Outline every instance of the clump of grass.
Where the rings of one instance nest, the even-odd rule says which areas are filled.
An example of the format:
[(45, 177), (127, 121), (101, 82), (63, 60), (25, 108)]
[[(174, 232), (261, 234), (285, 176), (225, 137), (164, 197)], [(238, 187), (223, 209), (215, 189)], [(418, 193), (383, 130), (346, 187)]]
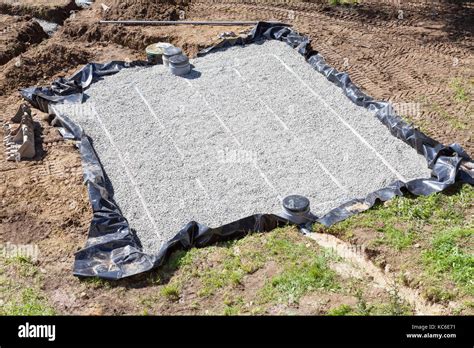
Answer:
[[(393, 288), (390, 292), (389, 290), (390, 298), (389, 304), (383, 307), (389, 315), (395, 315), (397, 316), (414, 314), (411, 308), (403, 301), (398, 292), (398, 288)], [(381, 314), (384, 314), (384, 311), (382, 310)]]
[(430, 274), (440, 278), (448, 276), (453, 281), (471, 295), (474, 295), (474, 255), (463, 250), (460, 246), (460, 242), (462, 241), (469, 245), (473, 245), (474, 235), (474, 228), (472, 225), (465, 227), (455, 227), (444, 230), (437, 233), (432, 242), (431, 248), (423, 253), (423, 260)]
[[(194, 278), (198, 280), (201, 285), (197, 292), (199, 296), (203, 297), (210, 296), (220, 289), (231, 288), (241, 285), (244, 276), (256, 272), (267, 260), (267, 255), (261, 249), (258, 236), (250, 235), (243, 239), (224, 243), (215, 246), (211, 246), (204, 249), (191, 249), (180, 261), (180, 278), (185, 279)], [(216, 259), (216, 264), (203, 264), (202, 261), (208, 259), (209, 255)]]
[(180, 250), (178, 250), (171, 255), (165, 266), (165, 270), (168, 271), (174, 271), (178, 269), (183, 266), (192, 264), (193, 260), (192, 255), (188, 255), (188, 251)]
[(242, 308), (244, 304), (244, 299), (240, 296), (239, 296), (235, 298), (230, 297), (226, 297), (224, 301), (224, 305), (223, 314), (226, 315), (239, 315), (241, 312)]
[(422, 293), (425, 298), (429, 301), (434, 302), (444, 302), (449, 301), (455, 298), (457, 294), (453, 292), (442, 288), (438, 286), (431, 286), (426, 289)]
[(411, 230), (403, 230), (396, 228), (392, 226), (387, 226), (384, 230), (384, 236), (375, 242), (387, 244), (393, 247), (398, 250), (401, 250), (413, 244), (413, 242), (415, 239), (415, 233)]
[(30, 257), (22, 256), (13, 256), (15, 257), (6, 258), (5, 260), (5, 264), (13, 266), (16, 269), (20, 276), (25, 277), (31, 277), (35, 276), (38, 272), (37, 268), (34, 264)]
[(168, 284), (162, 287), (160, 291), (160, 294), (170, 301), (178, 301), (180, 296), (180, 289), (178, 284), (174, 283), (170, 284)]
[(361, 289), (357, 289), (355, 295), (357, 299), (357, 303), (355, 312), (360, 315), (366, 316), (371, 314), (374, 307), (373, 305), (368, 305), (366, 300), (364, 298), (363, 293)]
[(453, 91), (454, 95), (453, 97), (455, 101), (460, 102), (465, 102), (469, 100), (468, 90), (467, 92), (466, 89), (465, 85), (462, 80), (458, 78), (455, 78), (451, 81), (450, 86)]
[(91, 277), (81, 280), (83, 281), (91, 286), (92, 288), (99, 289), (99, 288), (108, 289), (112, 287), (112, 283), (109, 281), (101, 278), (95, 277)]
[(269, 243), (273, 245), (270, 250), (279, 255), (287, 261), (282, 272), (266, 282), (266, 283), (260, 294), (262, 302), (297, 302), (305, 293), (319, 289), (334, 291), (339, 288), (335, 272), (329, 268), (328, 261), (334, 259), (334, 256), (328, 253), (324, 253), (319, 255), (309, 252), (306, 246), (302, 245), (290, 247), (287, 240), (273, 240)]
[(350, 306), (346, 304), (343, 304), (337, 307), (333, 308), (331, 308), (326, 314), (326, 315), (331, 316), (342, 316), (349, 315), (353, 314), (353, 308)]
[(206, 269), (201, 270), (198, 275), (203, 286), (202, 287), (198, 294), (201, 296), (208, 296), (214, 294), (217, 289), (223, 288), (228, 286), (232, 287), (241, 284), (244, 275), (247, 273), (243, 266), (242, 261), (238, 255), (235, 255), (232, 249), (222, 250), (225, 255), (220, 267), (216, 268)]
[(0, 307), (0, 314), (3, 315), (23, 316), (44, 315), (54, 315), (55, 313), (54, 309), (48, 305), (45, 299), (36, 289), (32, 288), (26, 288), (21, 291), (20, 299), (13, 299)]
[(310, 264), (305, 262), (300, 265), (296, 265), (287, 269), (281, 274), (272, 279), (267, 286), (267, 296), (274, 297), (279, 296), (280, 299), (285, 299), (297, 302), (302, 295), (309, 291), (319, 289), (336, 289), (335, 275), (333, 271), (329, 269), (324, 259), (321, 258), (313, 260)]

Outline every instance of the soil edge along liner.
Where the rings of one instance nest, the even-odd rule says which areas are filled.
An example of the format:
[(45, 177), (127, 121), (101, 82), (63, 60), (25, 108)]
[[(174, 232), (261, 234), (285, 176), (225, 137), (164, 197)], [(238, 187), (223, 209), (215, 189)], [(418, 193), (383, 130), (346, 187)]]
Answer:
[[(22, 96), (32, 105), (40, 110), (54, 114), (53, 124), (59, 126), (63, 137), (76, 140), (82, 158), (84, 177), (93, 211), (93, 217), (90, 225), (88, 239), (84, 248), (76, 253), (73, 272), (77, 276), (95, 276), (106, 279), (118, 279), (141, 273), (163, 265), (174, 250), (208, 246), (217, 242), (241, 237), (250, 232), (265, 232), (292, 222), (290, 218), (271, 214), (256, 214), (216, 228), (211, 228), (194, 221), (190, 222), (185, 226), (154, 255), (144, 253), (138, 239), (107, 190), (104, 173), (90, 139), (77, 124), (66, 115), (56, 111), (53, 104), (65, 102), (82, 102), (83, 90), (104, 76), (116, 73), (122, 69), (137, 66), (143, 66), (148, 63), (139, 61), (131, 62), (114, 61), (103, 64), (90, 63), (68, 78), (57, 79), (50, 87), (32, 87), (21, 90)], [(376, 100), (366, 95), (352, 83), (347, 73), (340, 72), (326, 64), (322, 56), (310, 49), (310, 40), (286, 26), (261, 22), (245, 37), (226, 39), (214, 46), (205, 49), (197, 55), (202, 56), (210, 53), (217, 49), (238, 45), (244, 45), (265, 40), (279, 40), (285, 42), (298, 51), (312, 67), (341, 89), (351, 101), (376, 113), (376, 117), (390, 130), (391, 134), (410, 145), (426, 158), (429, 167), (432, 171), (432, 177), (428, 179), (417, 179), (407, 182), (396, 181), (384, 188), (373, 192), (363, 199), (355, 199), (345, 203), (319, 218), (315, 217), (310, 223), (316, 222), (329, 226), (372, 207), (378, 201), (386, 201), (405, 192), (409, 192), (415, 195), (427, 195), (444, 190), (457, 182), (474, 184), (474, 172), (461, 168), (461, 161), (471, 159), (458, 144), (445, 146), (425, 135), (402, 120), (388, 103)]]

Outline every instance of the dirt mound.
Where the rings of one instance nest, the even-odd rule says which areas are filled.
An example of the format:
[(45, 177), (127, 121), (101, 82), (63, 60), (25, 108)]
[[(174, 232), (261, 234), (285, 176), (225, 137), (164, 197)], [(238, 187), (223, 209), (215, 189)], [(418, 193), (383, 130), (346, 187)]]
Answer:
[(0, 65), (6, 64), (9, 60), (27, 50), (32, 45), (40, 42), (48, 37), (41, 27), (36, 21), (32, 20), (28, 17), (21, 17), (4, 15), (0, 15), (0, 30), (3, 34), (0, 39)]
[(48, 41), (39, 45), (23, 54), (16, 59), (9, 62), (5, 65), (3, 73), (0, 77), (0, 95), (7, 95), (15, 90), (15, 89), (35, 85), (41, 85), (46, 83), (48, 79), (61, 72), (64, 72), (72, 68), (76, 68), (80, 65), (89, 62), (90, 54), (86, 50), (79, 48), (75, 44), (68, 45)]
[(71, 11), (76, 11), (80, 9), (76, 4), (74, 0), (28, 0), (6, 1), (0, 1), (0, 13), (12, 15), (27, 15), (61, 24), (70, 16)]
[(186, 28), (174, 26), (158, 27), (143, 27), (99, 24), (96, 17), (92, 16), (86, 20), (76, 21), (67, 21), (65, 25), (58, 34), (75, 41), (85, 41), (91, 43), (100, 43), (110, 46), (111, 43), (134, 50), (139, 55), (141, 59), (145, 59), (144, 48), (150, 44), (162, 41), (169, 42), (181, 48), (190, 56), (195, 56), (198, 51), (206, 47), (213, 45), (219, 41), (218, 35), (223, 32), (230, 31), (237, 33), (251, 29), (240, 26), (235, 27), (223, 26), (217, 26), (190, 28)]
[(106, 4), (111, 8), (104, 13), (104, 19), (111, 20), (141, 19), (156, 20), (180, 20), (180, 11), (185, 9), (189, 1), (185, 0), (153, 0), (151, 1), (135, 0), (122, 1), (118, 0), (111, 0)]

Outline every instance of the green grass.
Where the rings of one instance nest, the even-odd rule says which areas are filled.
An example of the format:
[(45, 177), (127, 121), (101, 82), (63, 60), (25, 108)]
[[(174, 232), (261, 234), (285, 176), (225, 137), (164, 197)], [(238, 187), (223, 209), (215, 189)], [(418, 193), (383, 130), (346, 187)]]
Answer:
[(168, 284), (162, 287), (160, 291), (160, 294), (166, 298), (171, 301), (175, 301), (179, 300), (180, 293), (180, 289), (178, 284), (172, 283), (173, 284)]
[(375, 307), (376, 314), (383, 315), (390, 315), (394, 316), (407, 315), (412, 315), (413, 313), (412, 309), (403, 301), (399, 295), (398, 290), (395, 286), (389, 291), (390, 299), (388, 303)]
[(407, 265), (419, 267), (420, 271), (416, 275), (418, 281), (423, 281), (423, 293), (426, 298), (434, 302), (443, 302), (455, 299), (460, 295), (466, 294), (470, 296), (474, 296), (474, 258), (473, 253), (474, 243), (472, 214), (469, 209), (472, 209), (474, 198), (474, 188), (469, 185), (464, 185), (455, 191), (447, 194), (443, 193), (417, 197), (397, 197), (383, 205), (379, 205), (370, 210), (352, 217), (329, 228), (325, 228), (315, 225), (314, 230), (333, 234), (346, 239), (351, 239), (356, 229), (363, 230), (367, 229), (380, 232), (380, 237), (374, 239), (369, 243), (375, 247), (382, 245), (403, 253), (405, 249), (412, 248), (415, 243), (423, 246), (418, 252), (410, 254), (410, 258), (405, 261)]
[(105, 289), (109, 289), (113, 287), (113, 282), (103, 279), (95, 277), (90, 277), (88, 278), (82, 279), (82, 281), (88, 284), (92, 287), (96, 289), (101, 288)]
[(265, 302), (298, 302), (302, 295), (311, 291), (321, 289), (333, 291), (339, 289), (336, 279), (336, 274), (328, 267), (328, 257), (325, 255), (315, 255), (309, 259), (300, 262), (296, 261), (286, 266), (282, 273), (269, 280), (261, 291), (261, 299)]
[(240, 284), (244, 275), (248, 273), (245, 268), (242, 261), (238, 255), (236, 255), (231, 245), (235, 243), (228, 243), (229, 248), (220, 251), (224, 254), (221, 266), (216, 268), (204, 269), (199, 272), (197, 276), (201, 280), (202, 286), (199, 292), (199, 296), (208, 296), (214, 294), (219, 289), (226, 287), (233, 287)]
[(383, 229), (384, 235), (383, 237), (376, 240), (374, 244), (380, 243), (389, 245), (397, 250), (401, 250), (412, 245), (416, 237), (415, 232), (411, 229), (406, 230), (397, 228), (393, 226), (389, 225)]
[(352, 307), (348, 305), (344, 304), (343, 304), (339, 306), (331, 309), (326, 313), (326, 315), (331, 316), (338, 316), (353, 315), (354, 312)]
[(15, 315), (22, 316), (45, 315), (52, 315), (56, 314), (53, 308), (48, 305), (46, 300), (39, 292), (39, 291), (33, 288), (26, 288), (21, 291), (19, 298), (14, 298), (9, 301), (3, 305), (0, 309), (0, 315)]
[(446, 302), (455, 299), (458, 294), (458, 293), (452, 290), (449, 290), (444, 288), (439, 285), (435, 284), (424, 289), (422, 293), (425, 298), (429, 301), (434, 302)]
[(413, 244), (418, 238), (418, 232), (427, 227), (438, 229), (449, 227), (464, 226), (465, 222), (464, 213), (474, 200), (474, 187), (465, 184), (459, 191), (451, 195), (440, 193), (427, 196), (411, 197), (397, 197), (384, 204), (380, 204), (365, 212), (351, 217), (329, 228), (323, 228), (319, 225), (314, 226), (315, 230), (319, 230), (339, 236), (347, 235), (353, 228), (370, 228), (383, 233), (383, 237), (376, 242), (389, 245), (401, 250)]
[(233, 315), (237, 315), (241, 314), (241, 312), (245, 303), (244, 299), (240, 296), (234, 297), (227, 295), (227, 296), (224, 301), (225, 306), (222, 314), (228, 316)]
[[(319, 250), (312, 241), (304, 239), (298, 235), (298, 231), (292, 227), (278, 228), (267, 235), (257, 234), (249, 234), (245, 238), (199, 249), (195, 248), (188, 251), (172, 255), (170, 263), (176, 270), (171, 282), (160, 289), (161, 295), (174, 302), (180, 297), (180, 289), (186, 284), (193, 284), (193, 290), (200, 298), (205, 299), (218, 294), (226, 294), (220, 308), (218, 304), (208, 310), (228, 315), (240, 314), (241, 312), (256, 314), (264, 312), (266, 307), (279, 302), (296, 302), (306, 293), (320, 289), (335, 292), (339, 287), (335, 273), (328, 267), (328, 261), (337, 259), (333, 254)], [(244, 308), (245, 302), (238, 294), (243, 285), (244, 277), (258, 271), (271, 263), (275, 267), (271, 276), (261, 275), (262, 287), (255, 290), (253, 297), (253, 304)], [(148, 305), (153, 303), (144, 299)]]
[[(3, 303), (0, 307), (0, 315), (22, 315), (26, 316), (35, 315), (52, 315), (56, 314), (54, 310), (50, 305), (39, 289), (39, 284), (42, 278), (41, 275), (33, 261), (29, 257), (19, 256), (7, 258), (0, 257), (0, 293)], [(27, 281), (28, 286), (18, 281), (18, 279)]]
[(14, 257), (6, 258), (4, 259), (5, 265), (10, 266), (21, 276), (24, 277), (31, 277), (35, 276), (38, 272), (37, 273), (37, 268), (32, 261), (31, 258), (22, 256), (16, 256)]
[[(469, 101), (469, 91), (466, 89), (469, 88), (468, 83), (464, 83), (462, 79), (458, 78), (455, 78), (451, 81), (450, 86), (453, 91), (453, 99), (457, 102), (461, 102), (461, 103)], [(470, 84), (472, 85), (472, 81)]]
[(461, 242), (470, 246), (474, 245), (474, 229), (472, 225), (471, 226), (450, 228), (438, 232), (433, 239), (431, 244), (431, 248), (423, 252), (423, 260), (430, 275), (434, 276), (437, 278), (442, 278), (447, 276), (466, 292), (474, 296), (474, 254), (470, 251), (465, 250), (460, 246)]
[(355, 295), (357, 299), (357, 304), (354, 306), (343, 304), (330, 309), (326, 313), (327, 316), (345, 316), (349, 315), (354, 316), (383, 315), (413, 315), (413, 311), (410, 306), (401, 299), (396, 288), (394, 288), (389, 291), (389, 301), (386, 303), (373, 303), (369, 305), (364, 298), (362, 291), (360, 289), (356, 290)]

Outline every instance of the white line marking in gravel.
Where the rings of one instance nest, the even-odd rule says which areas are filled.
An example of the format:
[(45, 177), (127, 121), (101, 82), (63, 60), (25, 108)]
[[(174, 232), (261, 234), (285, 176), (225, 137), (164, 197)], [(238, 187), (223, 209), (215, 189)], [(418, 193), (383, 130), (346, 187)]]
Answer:
[[(340, 189), (347, 193), (348, 191), (340, 182), (321, 162), (318, 158), (316, 161), (320, 167), (330, 178)], [(272, 113), (275, 117), (283, 126), (286, 131), (289, 131), (289, 127), (284, 123), (267, 103), (263, 99), (259, 97), (258, 99), (270, 113)], [(240, 72), (236, 68), (232, 68), (244, 82), (251, 91), (254, 92), (254, 88), (250, 85)], [(304, 146), (298, 137), (292, 135), (296, 133), (288, 132), (293, 136), (294, 140)]]
[(215, 110), (210, 104), (202, 93), (187, 79), (186, 80), (186, 81), (191, 87), (195, 89), (197, 93), (201, 96), (205, 103), (210, 109), (214, 115), (219, 121), (225, 130), (232, 136), (234, 140), (238, 145), (239, 146), (241, 146), (241, 144), (230, 129), (229, 129), (223, 121), (219, 116)]
[(292, 70), (284, 61), (274, 54), (271, 55), (275, 58), (290, 72), (306, 87), (310, 90), (310, 92), (318, 98), (338, 119), (366, 146), (375, 153), (377, 157), (381, 160), (386, 167), (396, 175), (399, 180), (406, 182), (407, 180), (404, 176), (399, 173), (382, 155), (374, 148), (348, 123), (328, 104), (325, 100), (304, 81), (300, 77), (297, 73)]
[[(146, 213), (146, 214), (153, 226), (155, 234), (160, 238), (161, 237), (158, 233), (159, 230), (154, 219), (153, 218), (148, 208), (147, 204), (140, 191), (134, 179), (132, 174), (129, 170), (121, 154), (107, 129), (100, 118), (98, 113), (96, 111), (94, 106), (92, 106), (93, 110), (92, 111), (101, 127), (106, 135), (111, 145), (115, 149), (116, 154), (125, 170), (125, 172), (127, 175), (139, 198)], [(164, 240), (162, 243), (163, 244)]]
[[(195, 88), (197, 92), (202, 98), (205, 102), (207, 106), (208, 106), (224, 128), (233, 138), (237, 145), (242, 148), (241, 144), (236, 137), (223, 121), (201, 92)], [(284, 200), (283, 199), (279, 193), (278, 191), (258, 165), (254, 162), (254, 167), (258, 170), (260, 175), (264, 180), (268, 186), (272, 189), (277, 196), (280, 201)], [(190, 81), (186, 80), (189, 85), (194, 88), (194, 87)]]
[[(285, 130), (289, 130), (289, 128), (277, 114), (267, 105), (263, 99), (259, 97), (258, 100), (261, 104), (263, 104), (266, 109), (271, 113), (274, 115), (274, 116), (280, 123), (284, 129)], [(234, 67), (232, 67), (232, 68), (245, 83), (249, 89), (253, 91), (254, 88), (251, 85), (242, 75), (238, 69)]]
[(264, 102), (262, 98), (258, 98), (259, 101), (265, 106), (267, 110), (271, 112), (274, 116), (281, 124), (284, 129), (284, 130), (288, 131), (289, 129), (289, 128), (286, 124), (271, 108)]
[(205, 188), (201, 181), (197, 178), (195, 179), (198, 184), (205, 194), (207, 199), (211, 199), (210, 198), (208, 191)]
[[(152, 115), (159, 123), (162, 129), (165, 129), (165, 127), (150, 105), (146, 99), (140, 91), (137, 86), (134, 86), (135, 91), (137, 92), (149, 110)], [(173, 139), (169, 134), (166, 134), (166, 136), (170, 141), (172, 145), (173, 145), (180, 156), (183, 161), (185, 157), (184, 155), (180, 149), (176, 144)]]
[(277, 196), (280, 201), (283, 201), (283, 199), (281, 195), (280, 195), (278, 191), (270, 181), (268, 178), (258, 165), (254, 162), (254, 167), (258, 170), (260, 175), (264, 180), (268, 186), (272, 189)]
[(149, 110), (153, 117), (157, 120), (163, 130), (165, 127), (150, 105), (138, 88), (137, 86), (134, 86), (135, 91), (137, 92)]
[(339, 181), (322, 163), (319, 159), (315, 159), (317, 163), (320, 167), (331, 179), (340, 189), (346, 192), (348, 192), (348, 191)]

